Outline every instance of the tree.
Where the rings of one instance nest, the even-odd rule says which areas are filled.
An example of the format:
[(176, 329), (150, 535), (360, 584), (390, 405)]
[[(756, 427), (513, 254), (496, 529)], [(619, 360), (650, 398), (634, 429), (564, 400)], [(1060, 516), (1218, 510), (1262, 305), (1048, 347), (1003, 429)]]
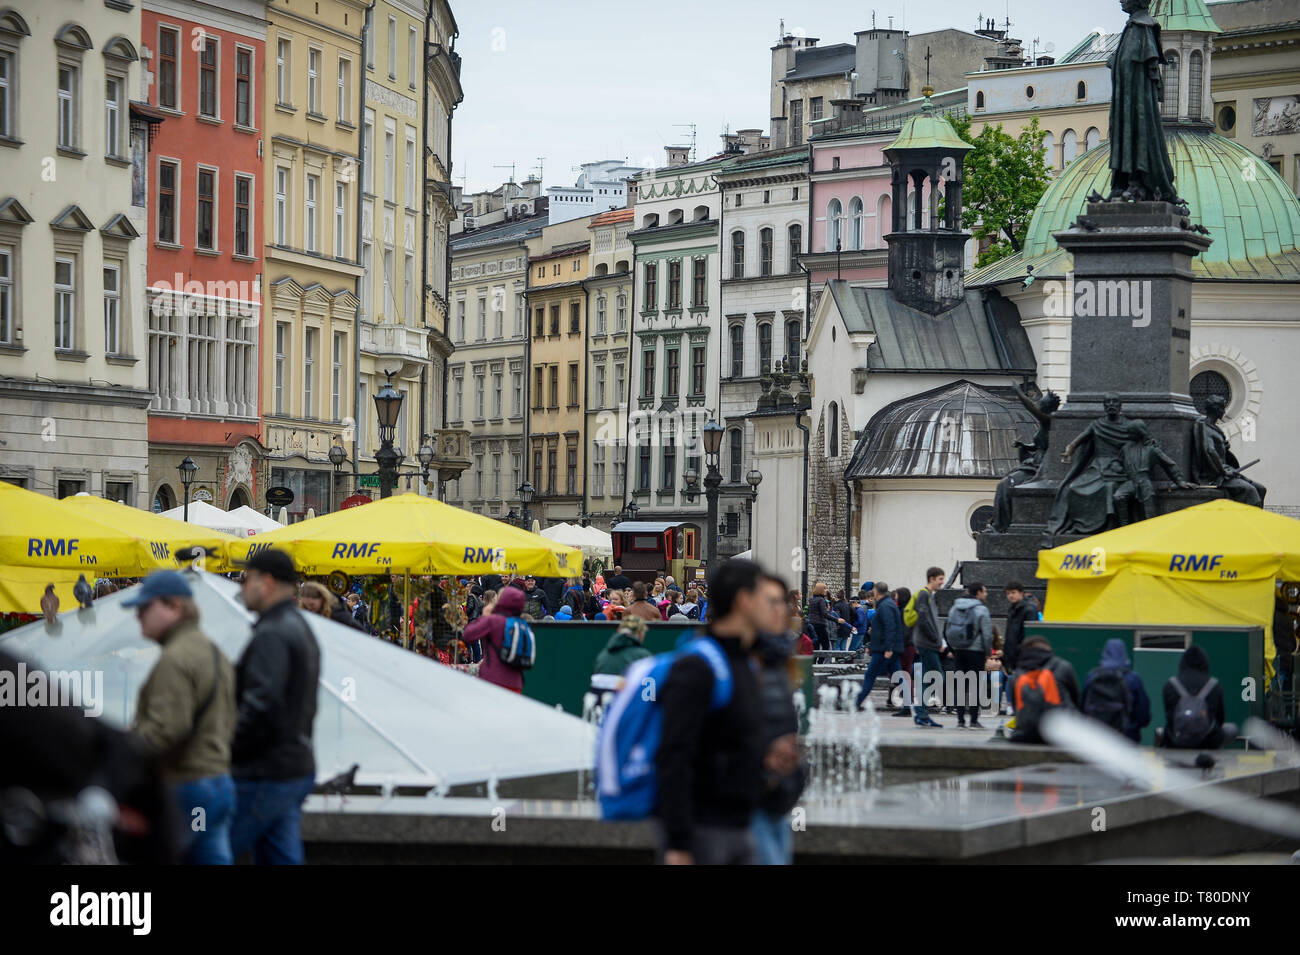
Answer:
[(971, 134), (971, 117), (947, 117), (961, 139), (975, 147), (965, 157), (962, 189), (963, 209), (963, 227), (969, 229), (977, 240), (991, 240), (989, 248), (979, 254), (974, 266), (979, 268), (1000, 260), (1021, 250), (1033, 212), (1051, 181), (1042, 145), (1045, 134), (1036, 117), (1015, 137), (1004, 132), (1001, 124), (987, 125), (976, 135)]

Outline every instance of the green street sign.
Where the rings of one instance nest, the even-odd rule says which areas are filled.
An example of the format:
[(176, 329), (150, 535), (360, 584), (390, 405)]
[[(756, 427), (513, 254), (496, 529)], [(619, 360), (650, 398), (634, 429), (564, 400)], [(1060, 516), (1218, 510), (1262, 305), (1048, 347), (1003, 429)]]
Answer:
[(358, 476), (358, 487), (379, 488), (380, 486), (379, 478), (378, 474), (362, 474)]

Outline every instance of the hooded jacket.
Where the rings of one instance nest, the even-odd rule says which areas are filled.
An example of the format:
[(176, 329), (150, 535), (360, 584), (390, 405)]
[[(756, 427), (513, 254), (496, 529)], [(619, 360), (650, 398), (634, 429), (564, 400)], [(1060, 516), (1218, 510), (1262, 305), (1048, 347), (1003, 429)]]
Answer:
[(917, 620), (914, 630), (914, 642), (918, 650), (940, 651), (943, 646), (942, 632), (940, 628), (934, 593), (927, 588), (922, 588), (917, 594), (916, 600)]
[(1081, 709), (1086, 709), (1090, 689), (1099, 671), (1109, 669), (1120, 671), (1129, 693), (1130, 709), (1125, 722), (1124, 734), (1136, 742), (1140, 740), (1140, 731), (1151, 722), (1150, 701), (1140, 677), (1131, 668), (1131, 662), (1124, 641), (1118, 638), (1110, 638), (1104, 645), (1099, 666), (1091, 671), (1086, 678), (1082, 693)]
[(1025, 622), (1036, 620), (1039, 609), (1037, 602), (1031, 595), (1025, 594), (1023, 598), (1010, 609), (1007, 614), (1003, 658), (1005, 667), (1012, 671), (1017, 664), (1021, 644), (1024, 638)]
[(593, 674), (623, 675), (632, 663), (653, 655), (638, 639), (626, 630), (619, 629), (611, 637), (596, 659), (593, 669)]
[[(1194, 695), (1202, 689), (1211, 677), (1210, 662), (1206, 651), (1195, 643), (1185, 650), (1179, 663), (1177, 678), (1187, 692)], [(1162, 693), (1166, 719), (1166, 739), (1172, 739), (1172, 716), (1176, 709), (1180, 695), (1171, 680), (1165, 682)], [(1206, 698), (1207, 711), (1212, 715), (1216, 727), (1221, 727), (1225, 721), (1223, 688), (1221, 683), (1210, 690)]]
[(969, 618), (974, 618), (974, 636), (968, 644), (964, 636), (949, 636), (948, 641), (954, 650), (967, 650), (981, 652), (987, 656), (992, 650), (992, 630), (991, 615), (983, 602), (976, 597), (962, 596), (955, 601), (948, 617), (948, 632), (964, 626)]
[(873, 654), (891, 651), (895, 654), (901, 654), (904, 649), (903, 622), (901, 613), (892, 597), (887, 596), (878, 600), (870, 625), (870, 650)]
[(491, 683), (521, 693), (523, 685), (523, 672), (507, 665), (499, 658), (499, 651), (504, 639), (506, 618), (520, 616), (525, 602), (524, 592), (516, 586), (506, 586), (499, 594), (491, 613), (482, 615), (465, 628), (463, 639), (466, 644), (481, 640), (483, 657), (480, 665), (479, 676)]
[(1081, 696), (1076, 674), (1073, 667), (1068, 661), (1054, 655), (1049, 646), (1033, 645), (1022, 651), (1016, 674), (1045, 668), (1051, 671), (1058, 687), (1065, 696), (1062, 701), (1076, 709), (1080, 708)]

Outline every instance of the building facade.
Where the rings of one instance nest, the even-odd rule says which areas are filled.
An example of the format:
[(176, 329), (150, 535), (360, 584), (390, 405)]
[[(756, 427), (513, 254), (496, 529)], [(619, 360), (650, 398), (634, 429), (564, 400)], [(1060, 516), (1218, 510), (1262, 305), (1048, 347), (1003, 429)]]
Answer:
[[(327, 459), (331, 446), (341, 443), (350, 459), (367, 417), (350, 385), (359, 375), (358, 280), (366, 271), (358, 260), (356, 220), (362, 122), (362, 39), (367, 5), (359, 0), (292, 0), (266, 7), (268, 72), (263, 87), (265, 123), (263, 158), (264, 301), (262, 331), (263, 438), (270, 486), (287, 487), (295, 494), (288, 513), (292, 519), (333, 509), (352, 489)], [(404, 405), (399, 441), (405, 447), (411, 401)]]
[(548, 188), (549, 206), (549, 223), (553, 225), (577, 218), (588, 217), (611, 210), (622, 209), (626, 204), (627, 180), (642, 171), (641, 167), (631, 166), (621, 160), (605, 160), (582, 164), (580, 174), (573, 187), (557, 186)]
[(149, 218), (146, 367), (153, 398), (149, 411), (150, 472), (149, 501), (156, 512), (170, 509), (184, 500), (176, 467), (188, 456), (197, 466), (189, 497), (225, 509), (254, 504), (264, 492), (261, 433), (260, 341), (264, 177), (259, 153), (266, 128), (262, 86), (266, 72), (266, 4), (252, 0), (235, 0), (220, 9), (194, 0), (151, 0), (143, 5), (141, 46), (147, 67), (147, 102), (166, 118), (158, 127), (151, 156)]
[(6, 173), (0, 180), (0, 430), (3, 434), (0, 478), (60, 499), (82, 491), (141, 507), (148, 500), (148, 333), (145, 316), (147, 204), (151, 121), (131, 104), (144, 96), (139, 48), (141, 9), (126, 2), (26, 5), (0, 13), (0, 160)]

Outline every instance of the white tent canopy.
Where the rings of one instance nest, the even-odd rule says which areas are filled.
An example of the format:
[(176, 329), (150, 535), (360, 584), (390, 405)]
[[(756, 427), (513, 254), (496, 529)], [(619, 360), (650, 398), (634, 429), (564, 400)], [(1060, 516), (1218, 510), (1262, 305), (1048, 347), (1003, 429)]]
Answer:
[[(255, 525), (248, 519), (234, 512), (224, 511), (204, 501), (191, 501), (188, 506), (188, 522), (194, 524), (242, 538), (261, 532), (263, 528)], [(179, 521), (185, 520), (186, 507), (182, 505), (163, 512), (162, 516)]]
[(247, 524), (258, 533), (262, 533), (272, 531), (284, 526), (277, 521), (246, 505), (242, 505), (227, 512), (229, 516), (238, 519)]
[[(591, 768), (595, 741), (591, 726), (575, 717), (317, 615), (304, 614), (321, 647), (321, 668), (314, 736), (318, 780), (327, 779), (358, 763), (357, 781), (368, 784), (454, 785)], [(160, 649), (140, 636), (134, 611), (120, 606), (129, 589), (95, 601), (91, 608), (62, 612), (52, 626), (40, 620), (0, 636), (0, 648), (47, 671), (102, 672), (102, 718), (120, 727), (131, 725), (140, 687), (157, 661)], [(200, 625), (232, 661), (238, 660), (249, 638), (252, 616), (241, 604), (238, 585), (220, 576), (187, 571), (201, 615)]]
[(607, 557), (612, 555), (612, 540), (610, 535), (595, 528), (562, 522), (548, 527), (540, 532), (542, 536), (561, 544), (581, 548), (585, 557)]

